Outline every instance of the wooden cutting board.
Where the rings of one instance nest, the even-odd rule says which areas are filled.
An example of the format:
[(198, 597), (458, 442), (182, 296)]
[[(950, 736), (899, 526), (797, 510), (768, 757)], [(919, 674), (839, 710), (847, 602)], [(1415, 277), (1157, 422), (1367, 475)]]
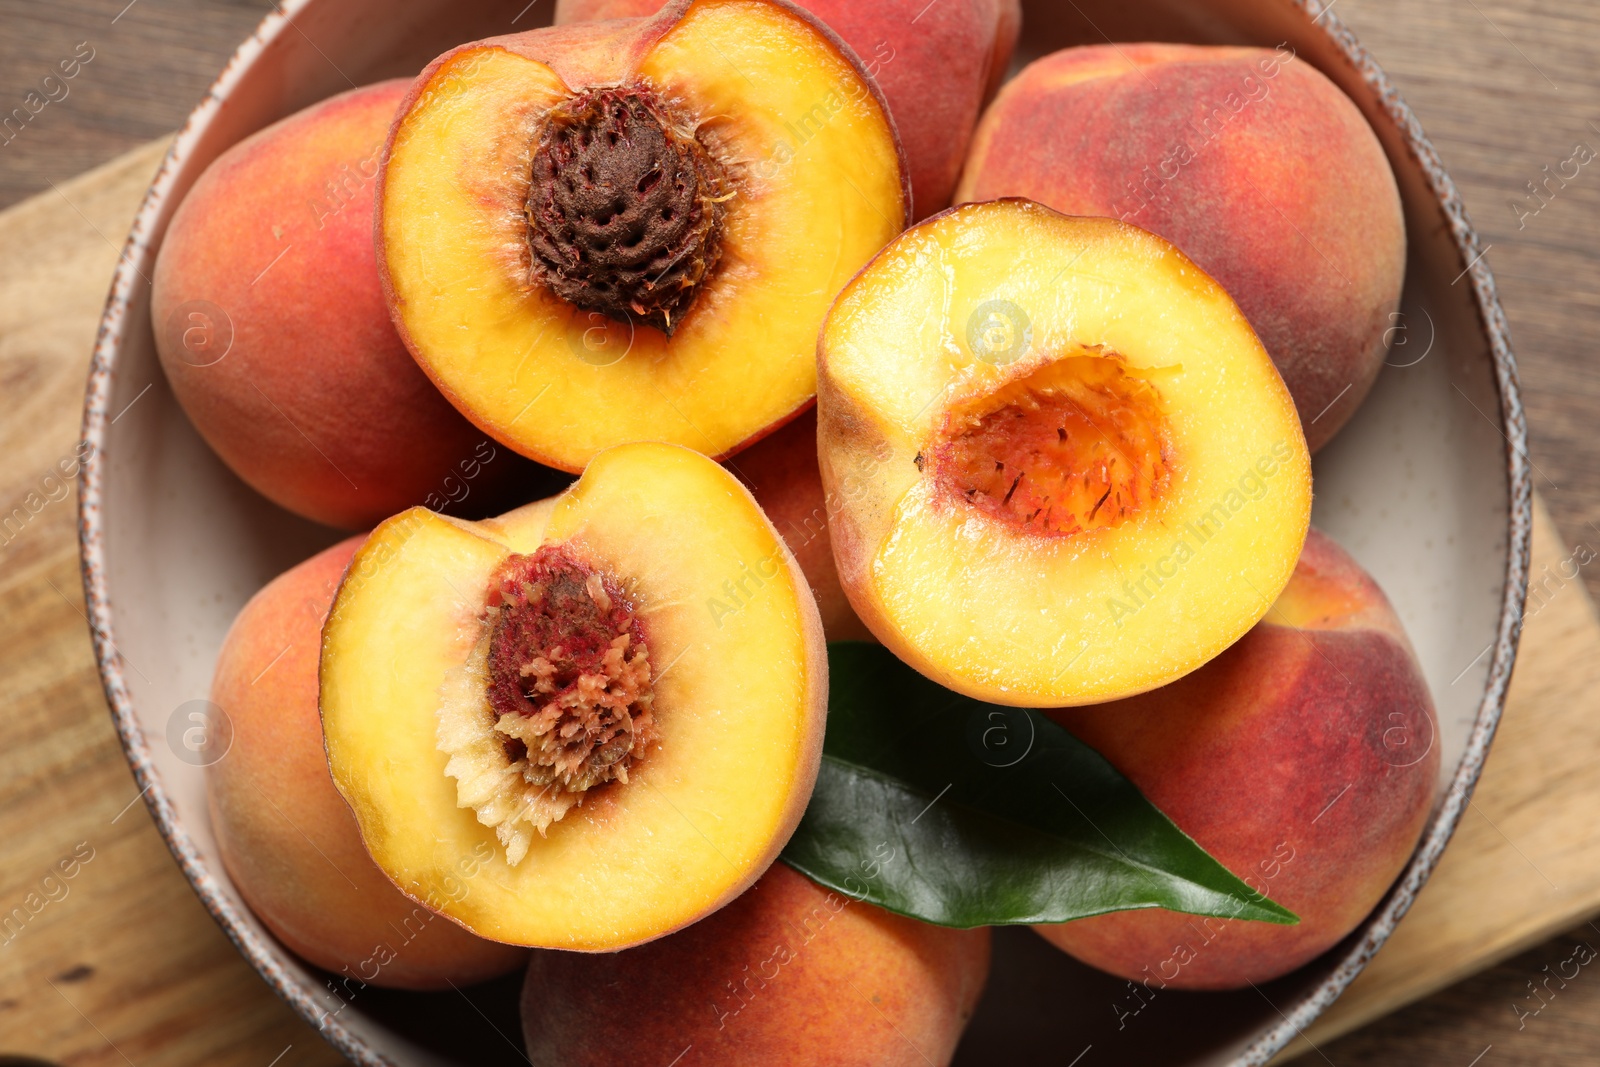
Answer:
[[(198, 904), (155, 831), (122, 759), (100, 691), (84, 620), (76, 557), (74, 490), (60, 472), (71, 469), (87, 362), (106, 289), (133, 214), (166, 145), (148, 145), (0, 215), (0, 517), (22, 515), (0, 529), (0, 961), (0, 1053), (34, 1054), (72, 1065), (228, 1065), (276, 1067), (343, 1062), (245, 964)], [(1600, 776), (1591, 755), (1600, 749), (1600, 621), (1580, 581), (1561, 575), (1569, 556), (1541, 505), (1534, 527), (1533, 583), (1543, 590), (1530, 612), (1503, 725), (1475, 798), (1437, 872), (1391, 941), (1349, 991), (1305, 1036), (1318, 1045), (1600, 913)]]

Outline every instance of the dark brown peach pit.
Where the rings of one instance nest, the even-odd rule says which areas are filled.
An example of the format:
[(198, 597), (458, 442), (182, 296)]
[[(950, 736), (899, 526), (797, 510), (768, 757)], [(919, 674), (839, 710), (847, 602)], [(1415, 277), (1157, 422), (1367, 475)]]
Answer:
[(546, 545), (530, 555), (509, 555), (491, 581), (487, 602), (489, 633), (487, 680), (489, 704), (513, 765), (519, 763), (527, 783), (578, 795), (611, 781), (627, 783), (629, 771), (656, 738), (648, 647), (624, 598), (606, 579), (559, 546)]
[(947, 413), (935, 444), (917, 457), (919, 467), (930, 470), (941, 495), (1022, 532), (1050, 536), (1066, 536), (1118, 526), (1157, 502), (1170, 483), (1173, 465), (1161, 395), (1153, 384), (1130, 373), (1113, 353), (1060, 358)]
[(635, 85), (582, 91), (548, 112), (533, 153), (532, 180), (526, 207), (535, 278), (565, 301), (623, 323), (644, 322), (672, 335), (720, 257), (725, 205), (733, 193), (724, 168), (698, 137), (694, 124), (651, 88)]

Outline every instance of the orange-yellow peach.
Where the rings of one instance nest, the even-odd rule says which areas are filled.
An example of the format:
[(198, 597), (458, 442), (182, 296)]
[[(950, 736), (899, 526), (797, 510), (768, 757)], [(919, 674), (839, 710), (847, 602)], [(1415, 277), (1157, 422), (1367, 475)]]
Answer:
[(499, 450), (449, 405), (412, 361), (392, 325), (380, 286), (372, 234), (375, 183), (384, 139), (408, 83), (398, 79), (352, 90), (294, 114), (228, 149), (210, 165), (183, 199), (164, 238), (153, 277), (152, 316), (158, 353), (175, 395), (202, 437), (245, 482), (291, 512), (344, 528), (366, 527), (414, 503), (440, 507), (471, 492), (479, 498), (530, 472), (527, 464)]
[(329, 766), (374, 859), (403, 891), (484, 937), (534, 947), (602, 951), (638, 945), (696, 921), (739, 895), (771, 864), (798, 824), (818, 774), (827, 692), (827, 657), (816, 607), (797, 563), (748, 493), (728, 471), (691, 449), (651, 441), (606, 449), (567, 492), (493, 520), (468, 524), (416, 508), (379, 526), (352, 562), (323, 633), (320, 697)]
[(1338, 87), (1291, 50), (1124, 43), (1068, 49), (1037, 60), (1006, 85), (980, 124), (958, 192), (958, 201), (1023, 195), (1070, 214), (1110, 216), (1141, 226), (1172, 241), (1232, 294), (1274, 358), (1295, 400), (1312, 451), (1326, 443), (1355, 411), (1379, 373), (1396, 320), (1408, 248), (1398, 189), (1383, 149), (1358, 108)]
[(809, 582), (820, 613), (825, 635), (829, 641), (871, 640), (871, 633), (854, 613), (840, 583), (827, 528), (827, 504), (817, 460), (817, 423), (814, 408), (745, 450), (727, 464), (748, 489), (788, 545)]
[[(925, 218), (949, 205), (981, 109), (1006, 73), (1022, 20), (1018, 0), (943, 0), (932, 5), (925, 0), (802, 0), (799, 5), (818, 17), (852, 47), (885, 95), (906, 151), (916, 216)], [(663, 6), (664, 0), (556, 0), (557, 24), (653, 14)]]
[(1100, 752), (1183, 830), (1250, 885), (1298, 914), (1300, 923), (1291, 926), (1191, 916), (1162, 910), (1130, 911), (1037, 928), (1048, 940), (1089, 964), (1157, 988), (1222, 989), (1267, 981), (1301, 966), (1337, 943), (1375, 906), (1409, 859), (1431, 806), (1439, 768), (1436, 719), (1428, 689), (1397, 617), (1375, 582), (1332, 540), (1313, 529), (1293, 578), (1261, 624), (1207, 666), (1172, 685), (1127, 701), (1051, 713), (1053, 718)]
[(402, 106), (383, 160), (377, 233), (390, 310), (415, 358), (451, 400), (482, 429), (528, 457), (576, 473), (607, 446), (662, 439), (720, 459), (799, 413), (815, 392), (814, 337), (833, 294), (906, 221), (909, 195), (899, 143), (882, 97), (851, 50), (806, 12), (777, 0), (673, 0), (652, 17), (541, 29), (460, 46), (428, 65)]
[(342, 574), (364, 538), (356, 537), (335, 545), (284, 573), (257, 593), (242, 610), (227, 635), (217, 663), (210, 700), (227, 720), (208, 724), (218, 740), (231, 737), (231, 743), (207, 769), (207, 791), (220, 857), (236, 889), (259, 919), (287, 947), (312, 964), (366, 984), (413, 989), (443, 989), (489, 979), (522, 965), (526, 952), (477, 938), (400, 894), (364, 850), (355, 822), (329, 776), (317, 706), (319, 633)]
[(530, 964), (522, 997), (524, 1031), (532, 1067), (604, 1067), (625, 1063), (715, 1064), (721, 1067), (921, 1067), (947, 1064), (983, 988), (989, 965), (989, 931), (934, 927), (825, 890), (780, 863), (737, 900), (710, 918), (649, 946), (613, 954), (536, 953)]
[(1017, 706), (1054, 707), (1102, 702), (1153, 689), (1199, 667), (1249, 631), (1289, 580), (1310, 520), (1310, 460), (1288, 391), (1264, 349), (1227, 293), (1169, 242), (1117, 220), (1067, 217), (1025, 200), (959, 205), (899, 236), (842, 291), (819, 336), (819, 458), (839, 579), (859, 617), (886, 646), (928, 678), (976, 699)]

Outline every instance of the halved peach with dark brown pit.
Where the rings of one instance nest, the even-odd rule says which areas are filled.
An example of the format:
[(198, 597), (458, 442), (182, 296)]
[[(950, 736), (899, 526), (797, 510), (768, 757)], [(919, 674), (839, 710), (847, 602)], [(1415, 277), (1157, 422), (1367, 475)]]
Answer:
[(815, 393), (814, 337), (834, 293), (904, 224), (911, 210), (901, 150), (888, 110), (854, 54), (809, 14), (773, 0), (675, 0), (653, 17), (541, 30), (464, 45), (438, 59), (421, 74), (390, 135), (379, 197), (378, 241), (392, 315), (418, 363), (477, 426), (523, 454), (575, 472), (604, 447), (633, 440), (669, 440), (713, 456), (727, 455), (792, 416)]
[(687, 925), (737, 896), (769, 866), (798, 823), (817, 775), (826, 705), (826, 656), (817, 609), (799, 567), (750, 496), (721, 466), (681, 446), (644, 442), (603, 451), (568, 492), (496, 520), (470, 524), (416, 508), (380, 525), (352, 562), (323, 633), (320, 698), (330, 768), (374, 859), (402, 891), (484, 937), (519, 945), (601, 951), (635, 945)]
[(1269, 357), (1228, 294), (1169, 243), (1126, 223), (1064, 216), (1029, 201), (1013, 200), (964, 205), (918, 225), (893, 242), (841, 292), (819, 339), (819, 446), (833, 548), (843, 586), (861, 619), (901, 658), (941, 684), (980, 699), (1019, 706), (1053, 707), (1100, 702), (1149, 690), (1193, 670), (1232, 644), (1266, 612), (1291, 575), (1308, 527), (1311, 493), (1309, 456), (1292, 401)]

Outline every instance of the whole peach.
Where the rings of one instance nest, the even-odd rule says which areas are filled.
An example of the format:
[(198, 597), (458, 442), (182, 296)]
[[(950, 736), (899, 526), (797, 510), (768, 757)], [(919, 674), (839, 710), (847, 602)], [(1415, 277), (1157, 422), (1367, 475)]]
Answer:
[(982, 991), (989, 965), (989, 931), (933, 927), (823, 889), (779, 862), (743, 895), (707, 919), (668, 937), (617, 954), (535, 953), (523, 989), (523, 1021), (530, 1063), (537, 1067), (599, 1067), (625, 1063), (715, 1064), (719, 1067), (918, 1067), (947, 1064)]
[(248, 602), (230, 628), (217, 662), (210, 700), (226, 721), (210, 724), (218, 736), (231, 736), (231, 743), (207, 769), (207, 789), (213, 827), (223, 864), (244, 901), (278, 939), (307, 961), (359, 983), (409, 989), (432, 989), (477, 982), (511, 971), (525, 960), (527, 951), (480, 939), (400, 894), (364, 850), (352, 813), (335, 788), (327, 767), (318, 703), (318, 670), (321, 627), (347, 563), (365, 538), (360, 535), (337, 544), (277, 577)]
[(956, 198), (963, 201), (1022, 195), (1070, 214), (1117, 217), (1168, 238), (1231, 293), (1272, 355), (1293, 396), (1313, 452), (1327, 442), (1357, 409), (1379, 372), (1396, 319), (1406, 261), (1406, 236), (1398, 190), (1383, 149), (1358, 108), (1335, 84), (1289, 50), (1156, 44), (1076, 47), (1038, 59), (1006, 85), (979, 125)]
[(817, 445), (817, 417), (814, 407), (724, 463), (743, 481), (794, 554), (812, 589), (828, 640), (873, 640), (872, 635), (854, 612), (841, 585), (833, 554), (827, 523), (828, 510), (818, 462)]
[(1226, 989), (1276, 978), (1313, 959), (1347, 935), (1373, 908), (1408, 861), (1430, 809), (1439, 768), (1436, 719), (1428, 689), (1398, 620), (1377, 584), (1331, 539), (1313, 528), (1291, 582), (1262, 623), (1211, 663), (1171, 685), (1125, 701), (1050, 713), (1053, 718), (1100, 752), (1181, 828), (1251, 886), (1298, 914), (1298, 926), (1201, 917), (1160, 910), (1127, 911), (1035, 929), (1053, 943), (1093, 966), (1159, 988)]
[[(857, 52), (870, 75), (877, 80), (889, 104), (907, 156), (916, 218), (924, 218), (948, 206), (982, 107), (994, 93), (1007, 70), (1021, 24), (1020, 0), (875, 0), (798, 0), (798, 5), (817, 16)], [(666, 0), (556, 0), (557, 24), (654, 14)]]
[(388, 126), (410, 82), (396, 79), (353, 90), (313, 105), (232, 146), (210, 165), (182, 200), (163, 241), (153, 277), (152, 317), (158, 351), (173, 392), (203, 438), (244, 481), (279, 505), (320, 522), (347, 528), (365, 527), (414, 503), (442, 509), (471, 491), (483, 495), (531, 466), (495, 445), (456, 412), (413, 362), (392, 325), (380, 287), (373, 236), (375, 178)]

